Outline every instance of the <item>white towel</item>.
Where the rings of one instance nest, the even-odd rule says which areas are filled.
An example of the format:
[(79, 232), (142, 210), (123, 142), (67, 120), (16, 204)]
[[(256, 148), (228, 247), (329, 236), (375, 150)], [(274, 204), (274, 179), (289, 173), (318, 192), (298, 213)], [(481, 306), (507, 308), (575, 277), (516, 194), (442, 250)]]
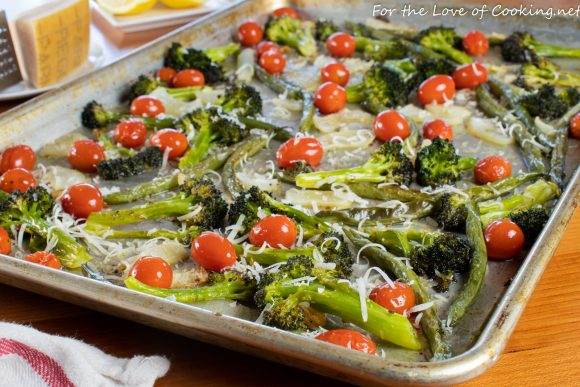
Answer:
[(170, 362), (163, 356), (136, 356), (128, 359), (113, 357), (94, 347), (75, 339), (49, 335), (32, 328), (14, 324), (0, 322), (0, 387), (15, 387), (21, 386), (32, 387), (64, 387), (75, 386), (79, 387), (140, 386), (152, 386), (156, 379), (165, 375), (169, 368)]

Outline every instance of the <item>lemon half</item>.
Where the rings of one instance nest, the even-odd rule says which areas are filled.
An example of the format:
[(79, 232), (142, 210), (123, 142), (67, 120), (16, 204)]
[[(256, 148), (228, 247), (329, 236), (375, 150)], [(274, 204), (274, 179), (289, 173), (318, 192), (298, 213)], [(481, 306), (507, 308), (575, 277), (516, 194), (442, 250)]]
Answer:
[(97, 0), (98, 4), (104, 9), (108, 12), (114, 15), (132, 15), (142, 13), (149, 10), (156, 4), (157, 0)]
[(161, 3), (168, 7), (177, 9), (188, 8), (197, 7), (203, 4), (204, 0), (160, 0)]

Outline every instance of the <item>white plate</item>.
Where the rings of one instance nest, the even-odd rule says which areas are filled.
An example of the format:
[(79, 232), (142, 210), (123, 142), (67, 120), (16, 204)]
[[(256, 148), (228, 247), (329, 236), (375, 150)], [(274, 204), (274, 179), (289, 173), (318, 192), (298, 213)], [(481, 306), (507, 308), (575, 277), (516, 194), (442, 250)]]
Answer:
[(112, 15), (100, 7), (97, 2), (92, 0), (93, 9), (112, 27), (127, 33), (142, 31), (150, 29), (167, 27), (181, 25), (190, 21), (194, 18), (212, 12), (229, 4), (231, 0), (205, 0), (203, 4), (197, 7), (181, 9), (173, 9), (165, 6), (159, 2), (150, 10), (141, 14), (125, 16), (118, 16)]
[(87, 74), (95, 70), (104, 65), (105, 61), (105, 54), (102, 46), (95, 42), (91, 41), (88, 61), (80, 68), (60, 82), (43, 88), (36, 88), (25, 81), (22, 81), (6, 88), (0, 89), (0, 101), (10, 100), (22, 98), (31, 97), (58, 87), (79, 77)]

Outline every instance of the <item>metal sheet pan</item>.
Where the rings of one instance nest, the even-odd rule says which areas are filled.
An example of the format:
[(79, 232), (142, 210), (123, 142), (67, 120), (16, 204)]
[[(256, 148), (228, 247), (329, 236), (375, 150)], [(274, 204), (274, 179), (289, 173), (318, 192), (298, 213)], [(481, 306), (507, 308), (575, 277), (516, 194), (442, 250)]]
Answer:
[[(490, 268), (485, 288), (476, 305), (458, 329), (459, 341), (453, 344), (458, 355), (448, 360), (437, 362), (406, 362), (369, 356), (338, 347), (334, 348), (314, 340), (247, 321), (139, 293), (65, 272), (55, 271), (7, 256), (0, 256), (0, 282), (112, 314), (211, 343), (252, 354), (344, 380), (370, 383), (452, 383), (465, 380), (481, 374), (497, 360), (542, 273), (546, 267), (577, 203), (580, 190), (580, 169), (578, 165), (578, 150), (569, 159), (569, 183), (543, 233), (521, 264), (508, 265), (496, 270)], [(94, 98), (108, 105), (115, 105), (123, 86), (137, 74), (157, 68), (169, 41), (202, 47), (229, 41), (233, 27), (248, 18), (259, 18), (287, 2), (276, 0), (256, 0), (238, 3), (219, 13), (202, 19), (171, 34), (152, 42), (138, 51), (84, 78), (28, 102), (0, 116), (0, 149), (14, 142), (24, 142), (37, 148), (77, 129), (80, 110), (87, 101)], [(546, 35), (553, 41), (579, 42), (578, 22), (571, 19), (552, 20), (549, 24), (542, 18), (497, 18), (477, 27), (485, 30), (507, 31), (525, 22), (527, 29)], [(341, 21), (347, 17), (362, 20), (372, 15), (373, 2), (340, 0), (330, 1), (301, 0), (293, 3), (314, 15), (324, 15)], [(466, 27), (475, 22), (449, 18), (407, 18), (406, 22), (417, 25), (446, 23)], [(459, 1), (446, 1), (450, 6), (461, 5)], [(382, 2), (400, 7), (400, 2)], [(558, 25), (558, 31), (550, 31), (550, 26)], [(432, 2), (412, 2), (414, 6), (423, 3), (427, 5)]]

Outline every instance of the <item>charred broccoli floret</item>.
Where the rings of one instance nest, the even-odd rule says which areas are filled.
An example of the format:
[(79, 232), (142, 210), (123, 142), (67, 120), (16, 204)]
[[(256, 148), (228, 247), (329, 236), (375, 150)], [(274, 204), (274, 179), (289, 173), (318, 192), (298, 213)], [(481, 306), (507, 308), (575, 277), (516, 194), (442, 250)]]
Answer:
[(437, 222), (439, 226), (446, 230), (459, 231), (464, 230), (467, 213), (465, 205), (469, 199), (467, 196), (455, 193), (444, 193), (435, 203), (434, 210), (432, 216)]
[(469, 157), (460, 157), (457, 153), (455, 147), (448, 140), (437, 138), (429, 145), (425, 147), (418, 152), (415, 166), (417, 174), (417, 183), (423, 186), (436, 186), (454, 183), (459, 180), (462, 172), (474, 168), (477, 159)]
[(543, 43), (537, 40), (529, 32), (514, 32), (505, 39), (501, 46), (501, 52), (503, 59), (509, 62), (523, 63), (530, 62), (534, 62), (543, 57), (555, 57), (580, 58), (580, 48), (573, 48)]
[(452, 74), (456, 66), (450, 61), (444, 58), (430, 58), (428, 59), (421, 59), (417, 61), (416, 66), (418, 73), (419, 82), (425, 80), (434, 75), (442, 74), (446, 74), (448, 75)]
[(167, 94), (174, 98), (185, 101), (194, 100), (199, 92), (204, 87), (197, 86), (174, 88), (167, 87), (164, 83), (152, 77), (145, 75), (140, 75), (135, 82), (132, 83), (126, 95), (128, 100), (132, 100), (142, 95), (146, 95), (150, 94), (155, 90), (159, 88), (164, 89)]
[(223, 71), (219, 63), (239, 50), (239, 45), (234, 43), (223, 46), (210, 49), (203, 51), (192, 48), (185, 48), (179, 43), (173, 42), (166, 54), (164, 60), (164, 65), (172, 68), (178, 71), (186, 69), (196, 69), (200, 71), (204, 74), (206, 84), (212, 84), (223, 80), (224, 76)]
[(510, 219), (520, 227), (524, 234), (526, 243), (530, 245), (534, 243), (538, 236), (542, 231), (550, 216), (547, 210), (544, 207), (538, 206), (523, 210), (515, 211), (510, 214)]
[(25, 192), (15, 192), (11, 194), (0, 195), (0, 225), (8, 230), (12, 227), (23, 228), (26, 234), (35, 240), (34, 246), (41, 247), (46, 246), (49, 240), (56, 238), (56, 244), (52, 251), (57, 257), (63, 266), (69, 268), (77, 268), (92, 259), (85, 248), (73, 238), (60, 229), (49, 224), (46, 219), (50, 214), (54, 204), (53, 198), (45, 188), (39, 186), (29, 189)]
[(560, 87), (567, 87), (580, 88), (580, 75), (575, 72), (562, 71), (556, 64), (546, 59), (541, 59), (534, 63), (526, 63), (522, 64), (519, 75), (514, 83), (517, 85), (526, 89), (535, 89), (545, 84)]
[(100, 177), (105, 180), (117, 180), (142, 174), (150, 170), (161, 167), (163, 160), (163, 152), (157, 147), (148, 147), (132, 156), (105, 160), (100, 162), (97, 166), (97, 172)]
[(403, 154), (401, 144), (397, 142), (386, 142), (371, 155), (367, 162), (360, 166), (356, 167), (327, 171), (320, 171), (302, 174), (296, 176), (296, 185), (303, 188), (318, 188), (324, 185), (335, 183), (346, 183), (369, 182), (374, 183), (391, 182), (399, 184), (408, 185), (412, 182), (413, 172), (413, 167), (412, 162)]
[(290, 167), (286, 168), (279, 172), (278, 176), (281, 181), (291, 184), (295, 184), (296, 178), (299, 174), (309, 173), (314, 172), (314, 169), (307, 163), (303, 161), (299, 161), (294, 163)]
[(245, 84), (243, 85), (231, 85), (227, 87), (224, 95), (218, 102), (218, 103), (226, 113), (234, 113), (241, 116), (255, 116), (262, 113), (262, 98), (259, 92), (253, 87)]
[[(93, 100), (84, 107), (81, 113), (81, 122), (84, 127), (90, 129), (100, 129), (116, 123), (124, 119), (132, 119), (130, 115), (124, 113), (109, 111), (104, 108), (101, 104)], [(175, 126), (175, 121), (171, 117), (160, 119), (148, 117), (139, 117), (149, 129), (159, 129), (173, 127)]]
[(340, 29), (335, 23), (330, 20), (323, 18), (319, 18), (316, 20), (315, 29), (316, 33), (315, 34), (316, 39), (321, 42), (325, 42), (333, 33), (340, 31)]
[(418, 43), (436, 52), (443, 54), (452, 60), (458, 63), (463, 64), (471, 63), (472, 59), (468, 54), (456, 48), (457, 44), (460, 40), (460, 37), (456, 34), (454, 29), (440, 26), (434, 26), (421, 31), (415, 38)]
[(570, 88), (558, 93), (553, 85), (542, 85), (536, 92), (525, 94), (519, 101), (532, 117), (540, 117), (549, 120), (554, 120), (559, 118), (565, 114), (568, 110), (579, 102), (580, 98), (580, 94), (576, 88)]
[(279, 44), (285, 45), (295, 49), (303, 56), (313, 58), (317, 53), (317, 46), (315, 38), (315, 26), (313, 22), (296, 19), (289, 16), (283, 16), (279, 17), (273, 17), (268, 20), (265, 27), (265, 34), (268, 39)]

